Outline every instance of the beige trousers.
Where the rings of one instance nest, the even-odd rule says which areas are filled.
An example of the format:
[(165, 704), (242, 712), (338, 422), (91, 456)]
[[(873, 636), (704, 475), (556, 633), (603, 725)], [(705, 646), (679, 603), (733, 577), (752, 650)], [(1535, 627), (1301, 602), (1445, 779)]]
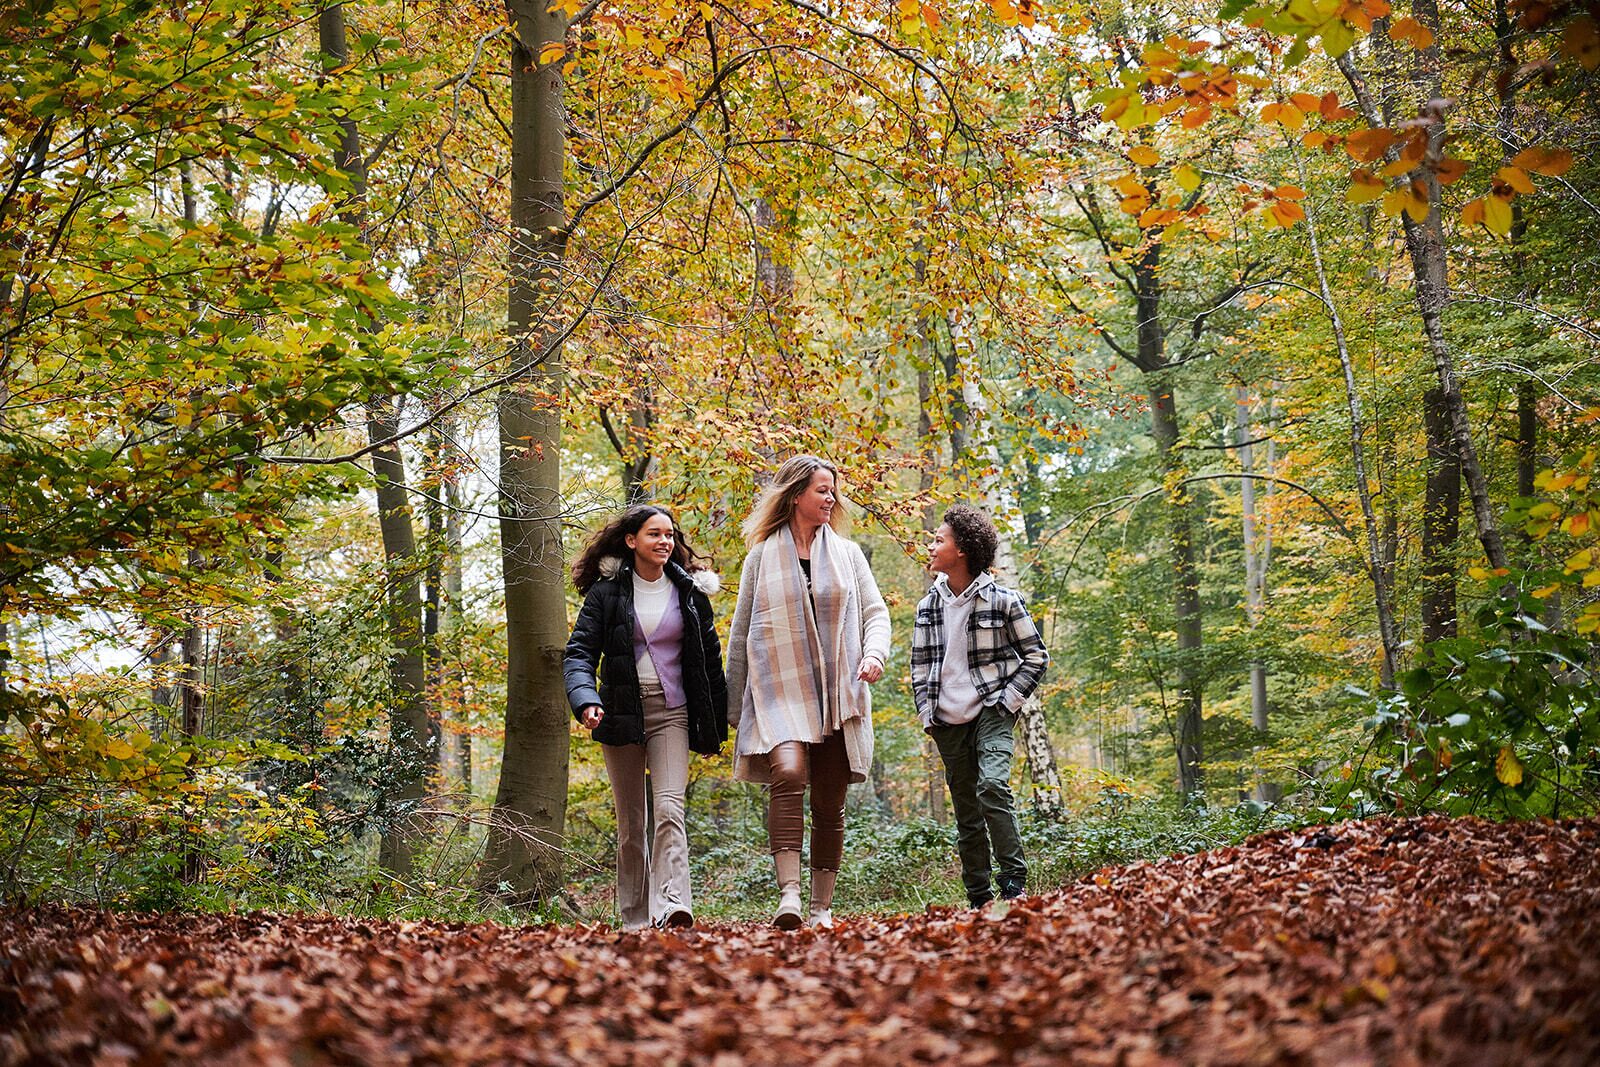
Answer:
[[(689, 753), (686, 707), (667, 708), (660, 687), (646, 688), (641, 692), (646, 740), (644, 745), (602, 745), (617, 815), (617, 910), (624, 929), (638, 929), (660, 921), (679, 909), (693, 912), (685, 818), (685, 795), (688, 777)], [(653, 833), (646, 801), (647, 774), (654, 818)]]

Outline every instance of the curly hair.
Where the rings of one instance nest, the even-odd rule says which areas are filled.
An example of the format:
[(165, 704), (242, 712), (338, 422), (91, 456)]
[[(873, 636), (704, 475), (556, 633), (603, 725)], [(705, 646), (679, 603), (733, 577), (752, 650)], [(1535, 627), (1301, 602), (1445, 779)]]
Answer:
[(703, 558), (691, 548), (672, 514), (660, 506), (641, 504), (630, 507), (594, 534), (572, 563), (571, 572), (574, 585), (580, 594), (584, 594), (601, 578), (601, 563), (607, 556), (631, 560), (634, 552), (626, 543), (626, 538), (637, 534), (648, 520), (657, 515), (665, 516), (672, 525), (675, 546), (669, 560), (688, 571), (700, 569), (696, 561)]
[(957, 504), (948, 509), (943, 516), (943, 522), (949, 526), (958, 549), (966, 556), (969, 570), (973, 576), (981, 575), (992, 566), (997, 552), (998, 540), (997, 530), (989, 516), (971, 505)]
[(839, 471), (835, 464), (819, 457), (803, 454), (791, 457), (781, 464), (772, 481), (761, 494), (755, 507), (741, 527), (748, 547), (753, 547), (788, 524), (794, 513), (796, 502), (818, 470), (827, 470), (834, 475), (836, 492), (835, 502), (828, 525), (837, 532), (843, 532), (847, 525), (846, 502), (838, 492)]

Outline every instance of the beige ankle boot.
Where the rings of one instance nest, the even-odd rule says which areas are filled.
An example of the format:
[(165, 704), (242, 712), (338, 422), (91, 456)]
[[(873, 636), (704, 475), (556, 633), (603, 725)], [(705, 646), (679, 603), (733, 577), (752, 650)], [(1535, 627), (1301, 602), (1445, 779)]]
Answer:
[(838, 871), (812, 869), (811, 874), (810, 911), (809, 926), (826, 929), (834, 927), (831, 913), (831, 905), (835, 889)]
[(780, 929), (791, 930), (798, 928), (802, 923), (802, 909), (800, 891), (800, 850), (781, 850), (773, 853), (780, 893), (780, 902), (772, 923)]

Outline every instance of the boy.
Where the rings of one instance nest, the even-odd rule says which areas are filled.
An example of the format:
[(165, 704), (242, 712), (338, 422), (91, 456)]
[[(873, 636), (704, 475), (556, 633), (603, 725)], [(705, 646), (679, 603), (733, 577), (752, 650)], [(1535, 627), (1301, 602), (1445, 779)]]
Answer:
[(960, 504), (948, 509), (931, 545), (929, 569), (939, 577), (917, 608), (911, 661), (913, 693), (919, 717), (939, 748), (955, 813), (965, 889), (974, 908), (992, 902), (990, 851), (992, 845), (1002, 900), (1024, 896), (1026, 869), (1009, 781), (1015, 718), (1042, 678), (1049, 656), (1019, 593), (999, 585), (989, 573), (999, 539), (991, 519), (976, 508)]

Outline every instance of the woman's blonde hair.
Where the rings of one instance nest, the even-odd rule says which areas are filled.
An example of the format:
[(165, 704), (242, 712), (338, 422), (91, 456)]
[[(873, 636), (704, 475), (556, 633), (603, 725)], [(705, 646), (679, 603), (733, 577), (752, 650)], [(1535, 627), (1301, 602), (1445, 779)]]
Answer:
[(788, 524), (792, 518), (798, 498), (805, 490), (818, 470), (826, 470), (834, 474), (836, 497), (828, 525), (839, 533), (846, 528), (846, 503), (838, 492), (839, 470), (833, 463), (815, 456), (801, 454), (787, 459), (779, 468), (770, 484), (764, 489), (755, 507), (741, 526), (747, 547), (752, 547), (768, 538)]

